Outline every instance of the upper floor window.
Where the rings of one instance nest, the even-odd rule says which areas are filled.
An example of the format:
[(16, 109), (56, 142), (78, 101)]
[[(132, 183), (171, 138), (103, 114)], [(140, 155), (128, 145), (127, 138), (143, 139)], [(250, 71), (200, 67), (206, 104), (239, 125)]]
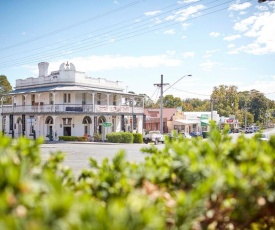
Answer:
[(26, 103), (25, 97), (26, 96), (22, 95), (22, 105), (25, 106), (25, 101)]
[(100, 105), (101, 103), (101, 94), (99, 93), (97, 93), (97, 98), (96, 96), (97, 100), (97, 105)]
[(53, 93), (49, 93), (49, 101), (52, 106), (53, 104)]
[(86, 93), (82, 93), (82, 105), (85, 105), (86, 103)]
[(63, 102), (66, 103), (70, 103), (71, 102), (71, 98), (70, 93), (66, 94), (68, 93), (64, 93), (63, 98)]
[(113, 105), (116, 106), (117, 102), (117, 95), (113, 95)]
[(34, 105), (35, 103), (35, 94), (31, 94), (31, 104)]

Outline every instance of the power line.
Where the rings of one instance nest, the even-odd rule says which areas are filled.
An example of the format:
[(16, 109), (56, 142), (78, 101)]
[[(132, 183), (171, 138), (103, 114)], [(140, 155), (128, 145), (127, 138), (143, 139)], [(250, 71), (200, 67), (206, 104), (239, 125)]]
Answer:
[[(131, 32), (132, 33), (127, 32), (127, 34), (123, 34), (119, 37), (123, 37), (119, 40), (117, 40), (112, 43), (117, 42), (132, 38), (133, 37), (139, 36), (143, 34), (158, 30), (174, 25), (184, 22), (182, 20), (181, 22), (177, 22), (160, 27), (155, 25), (150, 29), (148, 31), (148, 28), (143, 28), (137, 31)], [(60, 52), (62, 52), (63, 51), (59, 51), (57, 54), (53, 53), (51, 54), (47, 54), (50, 56), (40, 56), (41, 53), (34, 54), (24, 58), (17, 59), (17, 62), (13, 63), (0, 66), (3, 68), (5, 68), (16, 65), (25, 64), (26, 64), (32, 61), (34, 61), (37, 59), (26, 59), (29, 57), (38, 56), (38, 58), (52, 58), (60, 56)], [(75, 53), (81, 52), (82, 51), (91, 49), (106, 45), (111, 43), (108, 41), (101, 41), (91, 45), (79, 46), (76, 48), (72, 50), (70, 50), (70, 54)], [(203, 14), (204, 15), (195, 16), (192, 18), (186, 19), (185, 21), (193, 20), (197, 18), (209, 15), (226, 9), (229, 7), (224, 7), (226, 8), (218, 9), (218, 10)], [(196, 15), (202, 12), (228, 3), (233, 1), (227, 1), (227, 2), (220, 4), (216, 5), (205, 10), (203, 10), (196, 12)], [(162, 23), (163, 24), (170, 23), (170, 21)], [(63, 55), (67, 55), (69, 54), (65, 54)], [(134, 33), (133, 34), (133, 35), (130, 34)], [(142, 31), (145, 30), (147, 31)]]
[(76, 23), (62, 28), (48, 33), (44, 34), (28, 40), (6, 47), (0, 48), (0, 52), (1, 51), (9, 49), (29, 43), (37, 40), (42, 39), (49, 36), (62, 32), (83, 24), (93, 20), (96, 20), (110, 14), (114, 13), (132, 6), (140, 3), (141, 2), (146, 1), (144, 0), (138, 0), (134, 2), (133, 2), (117, 8), (98, 15), (87, 19)]
[(178, 91), (184, 92), (190, 94), (198, 95), (202, 96), (206, 96), (210, 97), (212, 95), (203, 94), (192, 92), (182, 90), (174, 88), (173, 86), (172, 89), (174, 89)]
[[(95, 31), (91, 32), (69, 39), (62, 41), (56, 42), (42, 47), (38, 47), (34, 49), (24, 51), (23, 53), (19, 53), (20, 54), (21, 54), (35, 50), (47, 47), (61, 43), (81, 37), (88, 35), (88, 36), (92, 34), (91, 33), (100, 31), (105, 30), (109, 28), (113, 28), (118, 25), (124, 24), (130, 21), (142, 19), (141, 18), (145, 16), (139, 16), (119, 23), (113, 24), (103, 28), (99, 29)], [(142, 22), (146, 21), (151, 20), (158, 17), (162, 15), (164, 15), (175, 10), (180, 10), (178, 9), (184, 8), (204, 0), (199, 0), (199, 1), (187, 4), (183, 6), (179, 7), (175, 9), (170, 10), (163, 13), (158, 14), (155, 16), (150, 17), (142, 21)], [(121, 27), (117, 29), (114, 29), (105, 33), (94, 36), (92, 37), (97, 37), (101, 35), (107, 34), (114, 31), (128, 27), (130, 27), (136, 24), (140, 23), (140, 21), (138, 21), (136, 22), (131, 24), (124, 27)], [(164, 10), (165, 9), (170, 8), (175, 5), (178, 6), (178, 4), (173, 4), (166, 7), (160, 9), (160, 11)], [(17, 55), (19, 54), (17, 53), (16, 54), (5, 56), (5, 58)], [(91, 37), (89, 37), (82, 40), (80, 40), (80, 42), (84, 41), (88, 39), (91, 39)], [(76, 43), (71, 43), (61, 47), (65, 47)], [(217, 1), (219, 0), (214, 0), (216, 1), (210, 2), (212, 3)]]

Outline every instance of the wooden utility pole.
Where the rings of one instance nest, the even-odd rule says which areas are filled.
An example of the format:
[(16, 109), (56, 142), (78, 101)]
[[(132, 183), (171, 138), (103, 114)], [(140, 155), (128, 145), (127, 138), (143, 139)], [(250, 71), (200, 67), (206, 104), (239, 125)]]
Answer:
[(161, 91), (160, 96), (160, 132), (163, 133), (163, 86), (169, 85), (169, 83), (163, 83), (163, 75), (161, 75), (161, 83), (158, 83), (154, 84), (155, 86), (160, 87)]

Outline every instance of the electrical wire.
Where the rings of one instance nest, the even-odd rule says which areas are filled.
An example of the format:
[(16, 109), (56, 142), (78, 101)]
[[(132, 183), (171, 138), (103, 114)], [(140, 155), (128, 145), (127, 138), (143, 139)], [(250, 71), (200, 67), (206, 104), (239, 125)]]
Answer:
[(158, 89), (158, 86), (156, 89), (150, 98), (153, 98), (154, 95)]
[[(98, 29), (95, 31), (91, 31), (91, 32), (80, 35), (66, 40), (57, 42), (44, 46), (37, 47), (33, 49), (30, 49), (26, 50), (22, 53), (18, 53), (6, 56), (5, 55), (5, 59), (8, 57), (14, 56), (20, 54), (21, 54), (35, 50), (51, 46), (69, 41), (75, 39), (86, 36), (90, 36), (92, 33), (108, 29), (109, 28), (113, 28), (116, 26), (127, 23), (127, 22), (138, 21), (145, 16), (140, 16), (138, 17), (132, 18), (125, 21), (110, 25), (106, 27), (99, 29)], [(161, 15), (163, 15), (175, 10), (181, 9), (199, 2), (205, 0), (199, 0), (196, 2), (190, 3), (178, 8), (170, 10), (160, 14), (155, 15), (157, 16), (152, 16), (142, 21), (146, 21), (151, 20), (160, 16)], [(159, 10), (161, 11), (165, 9), (170, 8), (174, 6), (178, 6), (178, 4), (173, 4), (160, 9)], [(136, 22), (126, 26), (129, 27), (139, 22)], [(117, 30), (121, 28), (116, 29)], [(84, 41), (83, 40), (79, 40), (82, 41)], [(13, 46), (16, 47), (16, 46), (17, 45)], [(217, 1), (219, 0), (215, 0)], [(87, 39), (83, 39), (85, 40)], [(13, 48), (12, 46), (11, 48)]]
[[(85, 43), (82, 42), (88, 41), (86, 43), (92, 42), (91, 41), (91, 39), (94, 38), (98, 38), (103, 35), (107, 35), (113, 32), (118, 31), (125, 28), (130, 27), (130, 28), (137, 24), (139, 24), (142, 22), (151, 20), (155, 18), (161, 16), (159, 15), (164, 15), (171, 12), (172, 11), (181, 9), (189, 6), (195, 3), (191, 3), (189, 4), (188, 4), (183, 7), (183, 6), (158, 15), (158, 16), (151, 17), (147, 19), (140, 22), (136, 22), (126, 26), (115, 29), (113, 29), (110, 31), (89, 37), (82, 40), (78, 41), (78, 43), (81, 42), (81, 46), (80, 48), (84, 46), (85, 48)], [(71, 48), (74, 46), (79, 46), (75, 43), (77, 42), (73, 42), (56, 48), (34, 54), (24, 57), (25, 58), (31, 57), (34, 56), (39, 56), (48, 52), (53, 53), (54, 50), (61, 51), (63, 50), (61, 49), (67, 47)], [(5, 60), (7, 61), (1, 61), (2, 65), (11, 61), (21, 60), (23, 58), (19, 58), (11, 60), (7, 60), (7, 56), (5, 56)], [(110, 35), (110, 36), (114, 36), (121, 33), (124, 33), (123, 36), (125, 33), (125, 31), (120, 31), (122, 32), (115, 33)], [(136, 28), (144, 26), (147, 26), (147, 24), (141, 24), (142, 25), (138, 25)], [(212, 3), (217, 1), (219, 0), (215, 0), (210, 3)], [(167, 7), (171, 7), (171, 5)], [(128, 31), (127, 34), (129, 34)], [(80, 47), (76, 48), (78, 49)], [(13, 56), (16, 54), (12, 55)], [(201, 1), (203, 0), (199, 0)]]
[[(139, 30), (135, 31), (131, 33), (127, 32), (127, 34), (123, 34), (114, 42), (117, 42), (134, 37), (157, 30), (159, 30), (165, 28), (169, 26), (175, 25), (183, 22), (184, 21), (171, 23), (171, 21), (170, 21), (163, 22), (161, 27), (158, 26), (160, 25), (154, 25), (150, 28), (143, 28)], [(41, 59), (41, 57), (46, 58), (52, 58), (60, 56), (60, 52), (63, 52), (59, 50), (58, 53), (53, 53), (53, 52), (43, 56), (39, 53), (22, 58), (16, 60), (10, 61), (11, 63), (10, 64), (6, 62), (6, 64), (2, 63), (0, 66), (1, 68), (5, 68), (10, 67), (16, 65), (28, 64), (29, 63), (36, 60), (35, 57)], [(69, 54), (76, 53), (99, 47), (105, 45), (110, 44), (110, 42), (108, 41), (101, 41), (99, 42), (87, 45), (78, 46), (74, 49), (71, 49)], [(196, 16), (193, 17), (186, 20), (185, 21), (193, 20), (197, 18), (205, 16), (224, 10), (228, 8), (229, 7), (227, 7), (210, 12), (201, 15), (200, 13), (207, 10), (223, 5), (234, 1), (227, 1), (227, 2), (220, 4), (214, 6), (206, 9), (206, 10), (203, 10), (196, 12)], [(163, 26), (163, 24), (167, 24), (165, 23), (170, 23), (170, 24)], [(67, 54), (61, 53), (61, 54), (65, 55)], [(34, 58), (32, 59), (27, 59), (29, 58)]]
[(137, 0), (137, 1), (130, 3), (112, 10), (106, 12), (93, 17), (87, 19), (76, 23), (62, 28), (48, 33), (44, 34), (28, 40), (6, 47), (0, 48), (0, 51), (6, 50), (12, 48), (25, 44), (38, 40), (42, 39), (55, 34), (65, 31), (83, 24), (93, 20), (96, 20), (103, 17), (127, 8), (145, 1), (146, 0)]
[(203, 96), (207, 96), (209, 97), (212, 95), (204, 94), (203, 94), (192, 92), (182, 90), (172, 87), (172, 89), (186, 93), (191, 94)]

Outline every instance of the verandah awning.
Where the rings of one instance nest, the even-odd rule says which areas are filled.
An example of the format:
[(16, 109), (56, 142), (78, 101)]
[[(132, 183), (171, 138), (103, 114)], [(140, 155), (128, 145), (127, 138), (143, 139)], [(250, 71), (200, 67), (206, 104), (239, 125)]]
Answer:
[(209, 120), (201, 120), (201, 126), (209, 126)]
[(174, 125), (185, 125), (194, 124), (198, 124), (201, 122), (199, 121), (193, 120), (181, 119), (177, 119), (179, 120), (174, 120)]

